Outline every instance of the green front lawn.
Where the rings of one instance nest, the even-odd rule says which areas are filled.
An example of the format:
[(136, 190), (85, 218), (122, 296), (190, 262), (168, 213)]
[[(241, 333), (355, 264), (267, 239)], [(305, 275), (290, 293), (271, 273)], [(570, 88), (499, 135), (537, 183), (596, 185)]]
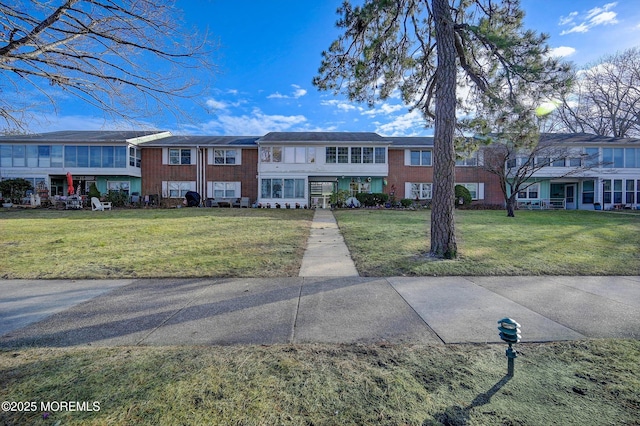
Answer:
[(144, 209), (97, 212), (90, 211), (14, 210), (0, 212), (0, 244), (2, 255), (0, 262), (0, 278), (10, 279), (23, 278), (97, 278), (210, 277), (264, 277), (297, 276), (314, 212), (310, 210), (183, 208), (179, 209)]
[(518, 211), (515, 218), (508, 218), (504, 211), (456, 211), (456, 232), (460, 259), (453, 261), (436, 261), (429, 258), (430, 210), (413, 211), (369, 210), (336, 210), (335, 215), (359, 271), (362, 276), (438, 275), (640, 275), (640, 215), (603, 212), (577, 211)]

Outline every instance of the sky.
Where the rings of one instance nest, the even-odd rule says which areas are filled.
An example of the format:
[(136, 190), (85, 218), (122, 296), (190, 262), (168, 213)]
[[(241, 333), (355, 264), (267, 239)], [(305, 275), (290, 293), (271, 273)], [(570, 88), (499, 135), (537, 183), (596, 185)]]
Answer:
[[(340, 34), (334, 23), (340, 17), (335, 13), (343, 0), (177, 0), (177, 6), (183, 10), (185, 23), (209, 34), (219, 45), (212, 58), (217, 66), (215, 74), (207, 77), (199, 97), (181, 105), (189, 114), (190, 119), (177, 121), (172, 115), (154, 117), (139, 123), (140, 127), (171, 131), (175, 134), (257, 136), (273, 131), (352, 131), (375, 132), (383, 136), (415, 136), (432, 134), (419, 113), (410, 111), (397, 97), (378, 103), (373, 107), (348, 101), (345, 97), (318, 91), (311, 83), (320, 65), (321, 55)], [(611, 2), (596, 0), (520, 0), (525, 13), (525, 27), (550, 35), (549, 44), (555, 54), (581, 67), (591, 64), (607, 55), (640, 45), (640, 8), (637, 0), (620, 0)], [(107, 130), (137, 127), (131, 124), (113, 121), (77, 101), (68, 99), (59, 101), (57, 111), (52, 108), (33, 113), (42, 118), (31, 123), (29, 130), (35, 132), (62, 130)]]

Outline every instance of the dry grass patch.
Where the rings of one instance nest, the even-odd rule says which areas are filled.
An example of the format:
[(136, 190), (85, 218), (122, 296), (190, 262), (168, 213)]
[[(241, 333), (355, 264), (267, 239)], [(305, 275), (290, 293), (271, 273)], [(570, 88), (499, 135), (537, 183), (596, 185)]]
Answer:
[(519, 345), (520, 355), (516, 361), (516, 375), (510, 380), (505, 380), (506, 362), (503, 345), (408, 346), (302, 345), (231, 347), (145, 347), (115, 348), (25, 349), (0, 352), (0, 399), (12, 401), (99, 401), (99, 412), (52, 412), (46, 422), (42, 420), (43, 412), (1, 412), (0, 424), (128, 425), (187, 424), (297, 425), (320, 424), (360, 425), (365, 424), (411, 425), (516, 424), (528, 425), (553, 424), (598, 425), (605, 419), (607, 424), (638, 424), (637, 414), (640, 407), (640, 342), (623, 340), (591, 340), (574, 342)]

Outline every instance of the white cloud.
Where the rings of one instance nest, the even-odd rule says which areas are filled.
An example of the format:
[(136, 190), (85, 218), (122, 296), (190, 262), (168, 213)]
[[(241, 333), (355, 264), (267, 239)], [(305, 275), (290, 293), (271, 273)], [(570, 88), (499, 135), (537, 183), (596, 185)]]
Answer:
[(362, 112), (362, 116), (363, 115), (374, 117), (380, 115), (389, 115), (404, 108), (404, 105), (398, 104), (392, 105), (387, 103), (383, 103), (379, 108), (372, 109)]
[(571, 55), (575, 53), (576, 49), (572, 47), (564, 46), (559, 46), (561, 47), (557, 47), (550, 50), (549, 55), (552, 57), (566, 57)]
[[(561, 26), (571, 26), (570, 28), (561, 32), (560, 35), (564, 35), (572, 33), (585, 33), (595, 26), (618, 24), (617, 13), (611, 10), (612, 9), (617, 6), (617, 2), (614, 2), (605, 4), (601, 7), (596, 7), (586, 12), (585, 16), (580, 16), (579, 12), (572, 12), (566, 17), (561, 17), (559, 24)], [(581, 21), (577, 25), (576, 21)]]
[(324, 100), (319, 103), (323, 106), (331, 106), (345, 112), (353, 110), (358, 109), (357, 107), (347, 102), (342, 101), (338, 100)]
[(206, 106), (212, 109), (217, 110), (224, 110), (228, 108), (228, 104), (223, 101), (218, 101), (214, 99), (208, 99), (206, 102)]
[(295, 84), (290, 85), (294, 88), (293, 92), (289, 95), (284, 95), (278, 92), (276, 92), (267, 96), (267, 99), (297, 99), (307, 94), (307, 90), (306, 90)]
[(258, 108), (254, 108), (250, 115), (235, 116), (227, 114), (219, 116), (216, 120), (212, 120), (201, 125), (202, 131), (212, 133), (221, 133), (227, 135), (263, 135), (269, 132), (276, 131), (285, 131), (289, 130), (296, 125), (304, 123), (308, 120), (302, 115), (293, 115), (289, 116), (281, 115), (271, 115), (265, 114)]
[(568, 25), (573, 23), (575, 18), (578, 16), (578, 12), (574, 11), (575, 12), (571, 12), (567, 17), (561, 17), (560, 20), (559, 25), (561, 26)]
[(420, 135), (425, 133), (425, 127), (426, 123), (425, 119), (418, 110), (414, 110), (405, 114), (395, 117), (393, 121), (384, 124), (376, 123), (376, 132), (384, 136), (411, 136)]

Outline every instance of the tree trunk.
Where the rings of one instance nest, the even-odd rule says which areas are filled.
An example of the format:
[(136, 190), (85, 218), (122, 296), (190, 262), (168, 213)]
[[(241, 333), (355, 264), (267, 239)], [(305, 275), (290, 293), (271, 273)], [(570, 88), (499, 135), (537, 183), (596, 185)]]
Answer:
[(435, 111), (434, 157), (433, 161), (434, 171), (434, 185), (431, 218), (431, 245), (430, 254), (435, 257), (450, 259), (457, 257), (457, 247), (455, 235), (454, 207), (455, 193), (455, 162), (454, 135), (456, 120), (455, 110), (456, 104), (456, 54), (453, 23), (448, 0), (432, 0), (432, 5), (435, 23), (437, 50), (437, 57)]
[(515, 217), (516, 198), (514, 197), (509, 197), (507, 200), (507, 206), (506, 204), (507, 212), (507, 217)]

